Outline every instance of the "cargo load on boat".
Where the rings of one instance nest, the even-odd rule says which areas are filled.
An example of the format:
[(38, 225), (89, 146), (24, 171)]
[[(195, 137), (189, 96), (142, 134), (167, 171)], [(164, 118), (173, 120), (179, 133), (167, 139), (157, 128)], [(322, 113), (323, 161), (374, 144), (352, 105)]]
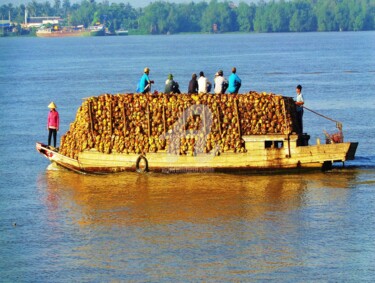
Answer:
[(294, 102), (292, 98), (270, 93), (249, 92), (251, 93), (234, 95), (228, 94), (201, 94), (197, 95), (185, 94), (106, 94), (87, 98), (78, 109), (75, 120), (70, 126), (69, 130), (61, 138), (59, 153), (70, 158), (77, 159), (80, 152), (95, 149), (99, 152), (107, 154), (115, 153), (132, 154), (141, 154), (161, 152), (166, 152), (178, 155), (193, 155), (200, 152), (205, 153), (237, 152), (241, 153), (246, 152), (243, 136), (276, 134), (287, 135), (297, 131), (296, 111)]

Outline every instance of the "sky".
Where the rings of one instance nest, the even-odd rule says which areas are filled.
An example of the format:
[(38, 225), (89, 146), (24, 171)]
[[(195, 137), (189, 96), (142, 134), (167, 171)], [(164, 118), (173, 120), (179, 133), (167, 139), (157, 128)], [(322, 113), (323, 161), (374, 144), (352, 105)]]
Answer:
[[(108, 0), (109, 3), (128, 3), (135, 8), (148, 6), (147, 5), (151, 2), (156, 2), (157, 0), (152, 1), (142, 0)], [(13, 6), (17, 6), (21, 4), (26, 4), (30, 2), (32, 2), (32, 0), (0, 0), (0, 6), (2, 5), (11, 3)], [(177, 3), (178, 3), (200, 2), (204, 0), (165, 0), (166, 2)], [(239, 2), (252, 3), (256, 3), (260, 1), (261, 0), (232, 0), (233, 2), (238, 4)], [(36, 0), (36, 2), (41, 3), (43, 3), (47, 1), (51, 3), (51, 4), (55, 1), (53, 0)], [(72, 4), (76, 3), (80, 3), (83, 1), (81, 0), (70, 0), (71, 5)], [(101, 0), (96, 0), (97, 3), (102, 2), (104, 2)], [(206, 1), (209, 2), (209, 0)]]

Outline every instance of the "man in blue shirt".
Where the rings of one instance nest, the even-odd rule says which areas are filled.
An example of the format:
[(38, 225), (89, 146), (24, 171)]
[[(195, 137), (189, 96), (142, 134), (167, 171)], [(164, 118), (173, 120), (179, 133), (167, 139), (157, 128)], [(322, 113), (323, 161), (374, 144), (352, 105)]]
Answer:
[(229, 77), (229, 81), (228, 92), (232, 94), (237, 94), (241, 86), (241, 80), (237, 74), (236, 73), (236, 69), (234, 66), (232, 69), (232, 73)]
[(150, 70), (147, 66), (144, 70), (144, 73), (139, 82), (137, 88), (136, 92), (139, 93), (143, 93), (143, 94), (151, 91), (151, 84), (155, 82), (151, 80), (150, 80), (148, 76), (150, 71)]

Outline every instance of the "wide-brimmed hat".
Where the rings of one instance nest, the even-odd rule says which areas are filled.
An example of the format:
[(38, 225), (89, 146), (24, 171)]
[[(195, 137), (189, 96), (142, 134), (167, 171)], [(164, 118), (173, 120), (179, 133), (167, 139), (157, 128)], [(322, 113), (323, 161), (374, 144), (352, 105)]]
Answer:
[(48, 108), (52, 109), (56, 109), (57, 108), (54, 102), (51, 102), (48, 106)]

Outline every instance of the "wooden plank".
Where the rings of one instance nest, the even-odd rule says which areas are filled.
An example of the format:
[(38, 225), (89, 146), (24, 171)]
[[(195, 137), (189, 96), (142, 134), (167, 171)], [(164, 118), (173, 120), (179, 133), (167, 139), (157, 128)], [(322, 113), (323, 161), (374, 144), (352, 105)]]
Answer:
[(287, 132), (290, 133), (290, 129), (288, 124), (287, 121), (286, 110), (285, 101), (283, 100), (281, 100), (282, 107), (284, 115), (284, 121), (285, 125), (287, 128)]
[(89, 109), (89, 116), (90, 128), (92, 137), (94, 140), (94, 123), (92, 115), (92, 101), (89, 101), (88, 105)]
[(110, 152), (112, 151), (113, 147), (113, 140), (114, 142), (113, 135), (113, 130), (112, 121), (113, 117), (112, 104), (112, 96), (110, 96), (109, 99), (109, 114), (108, 123), (109, 127), (110, 141)]
[(220, 110), (218, 105), (215, 110), (217, 118), (218, 123), (217, 127), (218, 126), (220, 134), (221, 137), (222, 135), (221, 121), (220, 118)]
[(148, 132), (148, 138), (152, 137), (151, 136), (151, 128), (150, 109), (149, 104), (148, 102), (146, 107), (147, 107), (146, 111), (147, 109), (147, 119), (148, 125), (147, 123), (148, 129), (147, 134)]
[(183, 124), (184, 137), (186, 137), (186, 122), (185, 115), (186, 111), (185, 113), (186, 110), (182, 112)]
[(165, 108), (164, 103), (162, 107), (163, 112), (162, 116), (163, 115), (162, 119), (163, 117), (163, 129), (164, 137), (165, 137), (167, 129), (166, 128), (166, 123), (165, 112)]
[(109, 109), (110, 114), (108, 124), (109, 122), (110, 133), (111, 138), (113, 133), (112, 120), (113, 115), (112, 111), (113, 113), (112, 108), (112, 100), (110, 96)]
[(126, 105), (124, 104), (123, 110), (122, 112), (123, 116), (122, 114), (123, 118), (122, 116), (123, 120), (123, 132), (125, 137), (126, 135), (127, 126), (126, 111)]
[(236, 113), (237, 121), (237, 126), (239, 135), (241, 136), (241, 133), (240, 120), (238, 108), (237, 101), (235, 98), (234, 103)]
[(203, 114), (202, 112), (203, 116), (203, 132), (205, 136), (207, 131), (206, 128), (206, 117), (205, 113), (206, 115), (205, 111), (205, 107), (203, 104)]

